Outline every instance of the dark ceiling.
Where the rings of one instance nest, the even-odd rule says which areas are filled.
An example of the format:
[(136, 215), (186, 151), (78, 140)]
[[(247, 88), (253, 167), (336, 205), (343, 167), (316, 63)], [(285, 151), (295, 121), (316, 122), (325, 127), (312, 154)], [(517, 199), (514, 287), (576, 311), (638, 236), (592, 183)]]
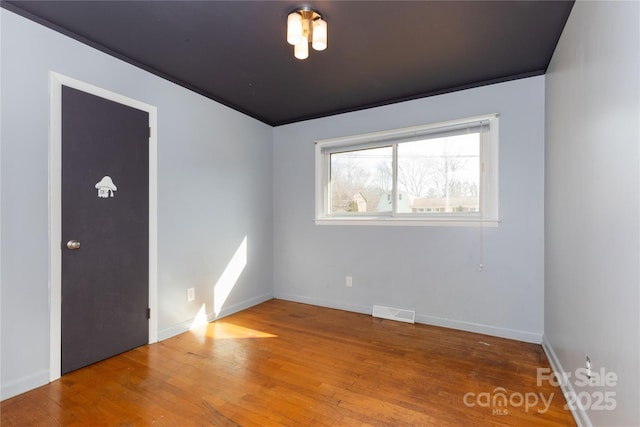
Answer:
[[(540, 74), (545, 72), (574, 1), (311, 1), (307, 2), (285, 1), (30, 1), (2, 1), (2, 7), (29, 18), (269, 124), (278, 125)], [(293, 58), (293, 49), (286, 41), (286, 16), (291, 9), (306, 4), (319, 10), (328, 24), (328, 49), (321, 52), (310, 50), (309, 58), (301, 61)]]

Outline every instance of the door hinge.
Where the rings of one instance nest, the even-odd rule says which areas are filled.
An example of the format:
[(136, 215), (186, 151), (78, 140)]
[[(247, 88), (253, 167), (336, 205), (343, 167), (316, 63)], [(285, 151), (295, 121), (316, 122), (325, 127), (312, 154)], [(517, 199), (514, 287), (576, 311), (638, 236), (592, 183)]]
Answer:
[(151, 127), (148, 127), (148, 138), (151, 138)]
[(151, 310), (152, 309), (148, 308), (147, 307), (146, 312), (147, 319), (150, 319), (151, 317)]

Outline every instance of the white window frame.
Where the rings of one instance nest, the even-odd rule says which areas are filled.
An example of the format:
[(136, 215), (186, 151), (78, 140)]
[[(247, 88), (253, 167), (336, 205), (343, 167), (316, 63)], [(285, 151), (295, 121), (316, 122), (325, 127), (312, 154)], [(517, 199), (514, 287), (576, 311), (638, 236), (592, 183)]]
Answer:
[[(315, 223), (319, 225), (401, 225), (424, 226), (474, 226), (497, 227), (499, 223), (498, 208), (498, 149), (499, 131), (498, 114), (485, 115), (417, 126), (315, 141), (315, 190), (316, 204)], [(395, 212), (396, 185), (393, 186), (393, 195), (394, 205), (391, 213), (359, 214), (329, 213), (329, 194), (330, 154), (336, 152), (359, 149), (382, 147), (417, 139), (426, 136), (461, 129), (479, 124), (488, 126), (488, 132), (481, 132), (480, 145), (480, 212), (461, 214), (444, 214), (422, 213), (403, 214)], [(394, 175), (398, 174), (395, 160), (393, 164)], [(394, 148), (394, 159), (396, 154)]]

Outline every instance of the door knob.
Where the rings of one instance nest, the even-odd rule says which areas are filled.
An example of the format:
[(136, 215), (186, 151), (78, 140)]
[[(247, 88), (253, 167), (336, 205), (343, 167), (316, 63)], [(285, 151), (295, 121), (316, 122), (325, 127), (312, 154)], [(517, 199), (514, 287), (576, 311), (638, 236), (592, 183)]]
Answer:
[(67, 248), (71, 250), (76, 250), (80, 248), (80, 242), (76, 240), (69, 240), (67, 243)]

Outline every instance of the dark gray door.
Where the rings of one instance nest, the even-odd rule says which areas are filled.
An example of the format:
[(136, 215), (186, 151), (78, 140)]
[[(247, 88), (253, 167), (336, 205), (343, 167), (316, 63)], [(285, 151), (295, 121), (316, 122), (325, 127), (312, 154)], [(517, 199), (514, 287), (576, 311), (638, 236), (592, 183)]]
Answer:
[(62, 86), (62, 296), (61, 319), (61, 370), (63, 374), (148, 343), (148, 320), (147, 316), (149, 280), (148, 274), (149, 206), (149, 113), (68, 87)]

